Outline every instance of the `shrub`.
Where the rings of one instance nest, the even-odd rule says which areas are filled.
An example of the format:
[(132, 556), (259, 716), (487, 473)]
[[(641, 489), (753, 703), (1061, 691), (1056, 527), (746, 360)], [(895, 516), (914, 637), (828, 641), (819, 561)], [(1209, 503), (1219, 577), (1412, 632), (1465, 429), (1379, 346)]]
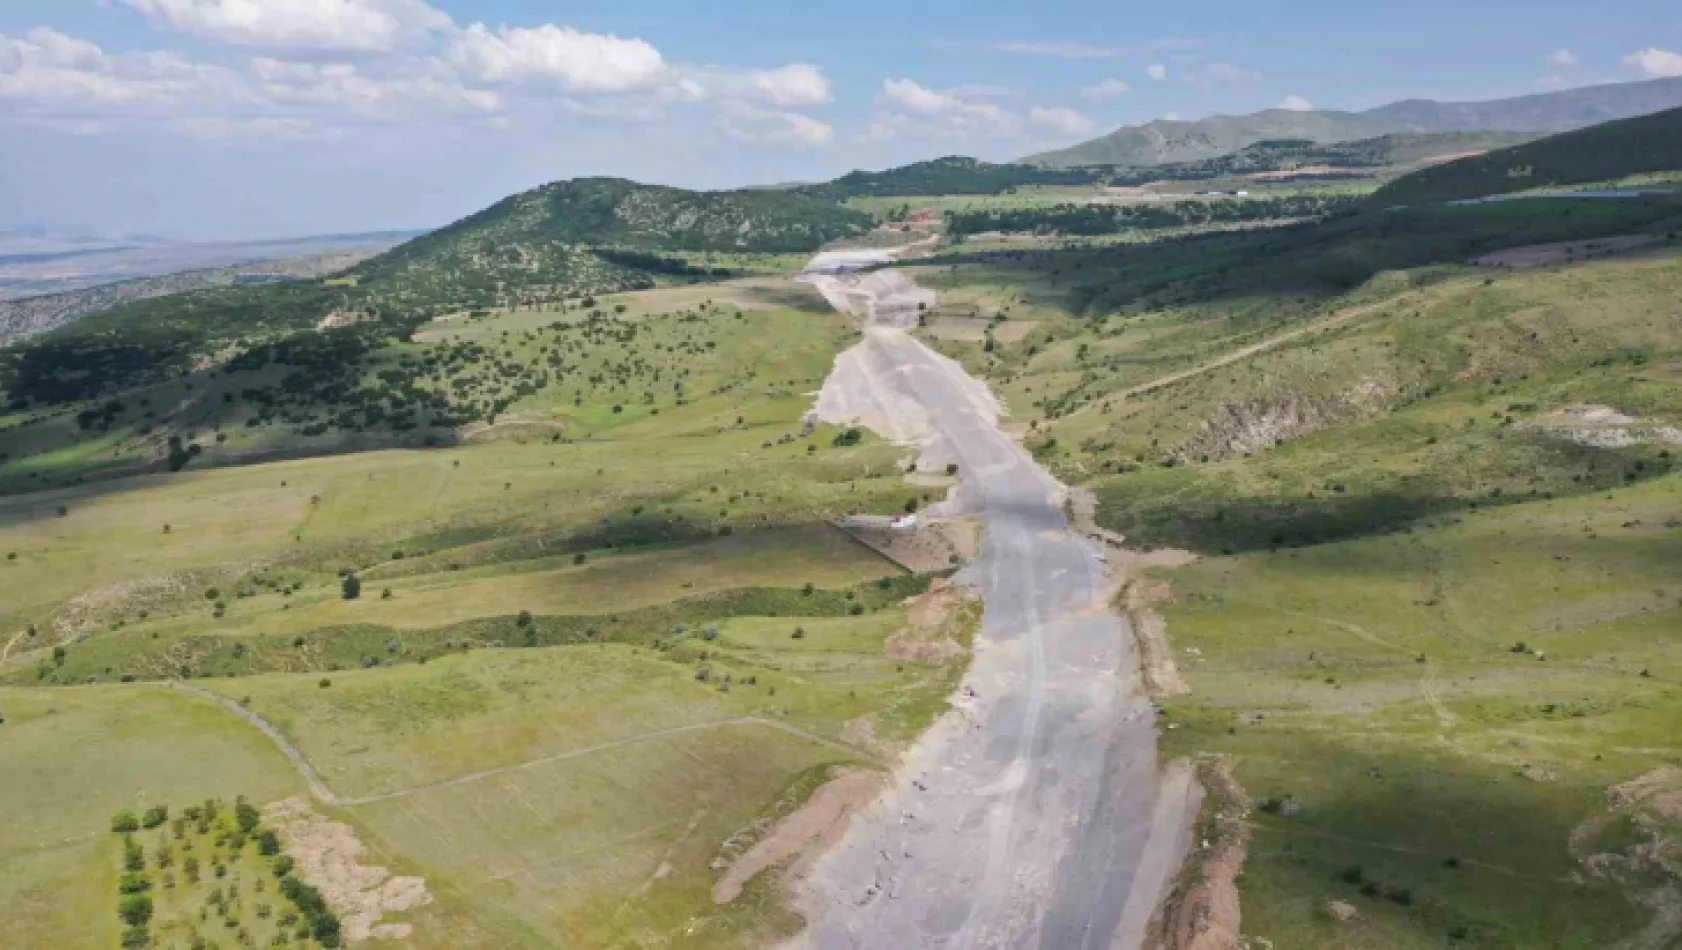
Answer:
[(143, 873), (130, 871), (125, 873), (120, 876), (118, 885), (119, 893), (123, 895), (141, 893), (150, 890), (151, 882)]
[(359, 598), (361, 591), (361, 583), (355, 574), (347, 574), (342, 582), (342, 594), (344, 599), (349, 600), (353, 600)]
[(124, 896), (119, 903), (119, 916), (132, 927), (139, 927), (147, 923), (151, 917), (153, 910), (153, 905), (150, 897), (142, 892)]
[(139, 821), (133, 812), (125, 810), (117, 813), (113, 816), (111, 823), (111, 830), (116, 833), (127, 833), (139, 830)]
[(245, 834), (251, 834), (257, 827), (260, 821), (260, 816), (258, 810), (248, 802), (242, 799), (237, 802), (235, 810), (236, 821), (241, 832)]
[(150, 829), (160, 826), (168, 820), (168, 807), (163, 805), (158, 805), (147, 810), (142, 819), (143, 828)]

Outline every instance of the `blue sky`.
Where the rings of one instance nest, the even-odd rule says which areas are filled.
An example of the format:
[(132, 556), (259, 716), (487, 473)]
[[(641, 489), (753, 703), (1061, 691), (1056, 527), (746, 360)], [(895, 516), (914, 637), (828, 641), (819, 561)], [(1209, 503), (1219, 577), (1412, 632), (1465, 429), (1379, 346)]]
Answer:
[(1177, 2), (776, 2), (457, 0), (3, 0), (0, 20), (0, 229), (30, 222), (100, 233), (143, 231), (202, 239), (435, 226), (544, 180), (603, 173), (700, 188), (810, 179), (956, 152), (1001, 160), (1083, 139), (1123, 124), (1288, 106), (1360, 110), (1400, 98), (1479, 99), (1682, 72), (1682, 6), (1649, 0), (1596, 5), (1558, 2)]

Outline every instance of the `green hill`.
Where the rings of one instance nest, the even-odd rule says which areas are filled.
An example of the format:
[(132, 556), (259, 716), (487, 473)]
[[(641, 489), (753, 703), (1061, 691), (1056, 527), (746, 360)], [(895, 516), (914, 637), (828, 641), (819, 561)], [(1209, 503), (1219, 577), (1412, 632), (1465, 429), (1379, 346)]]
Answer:
[(1228, 154), (1254, 142), (1270, 139), (1306, 139), (1318, 142), (1340, 142), (1398, 133), (1487, 131), (1566, 130), (1682, 106), (1682, 77), (1586, 87), (1551, 93), (1472, 103), (1449, 103), (1426, 100), (1406, 100), (1363, 112), (1267, 110), (1244, 116), (1215, 116), (1192, 122), (1164, 120), (1123, 128), (1069, 148), (1028, 156), (1022, 162), (1056, 168), (1096, 164), (1139, 166), (1199, 160)]
[(1682, 108), (1645, 116), (1610, 122), (1418, 171), (1381, 188), (1371, 200), (1381, 206), (1431, 203), (1551, 187), (1610, 181), (1634, 175), (1682, 169)]
[(1360, 170), (1358, 174), (1371, 175), (1382, 169), (1411, 165), (1428, 159), (1519, 144), (1537, 137), (1535, 133), (1513, 132), (1453, 132), (1445, 133), (1400, 133), (1346, 142), (1322, 143), (1307, 139), (1260, 140), (1229, 154), (1212, 158), (1118, 171), (1110, 177), (1113, 185), (1136, 185), (1165, 180), (1201, 180), (1321, 166)]
[(856, 197), (881, 197), (998, 194), (1027, 185), (1086, 185), (1105, 179), (1108, 169), (1051, 169), (1022, 164), (994, 164), (963, 156), (949, 156), (876, 172), (856, 170), (830, 182), (799, 187), (797, 191), (813, 197), (837, 202)]

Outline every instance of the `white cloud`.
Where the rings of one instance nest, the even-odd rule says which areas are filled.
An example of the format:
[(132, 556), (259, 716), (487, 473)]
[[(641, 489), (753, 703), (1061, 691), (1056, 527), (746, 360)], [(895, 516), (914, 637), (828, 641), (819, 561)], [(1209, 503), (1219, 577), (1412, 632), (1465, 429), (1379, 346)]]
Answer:
[(781, 106), (809, 106), (827, 103), (833, 99), (831, 83), (820, 67), (808, 64), (795, 64), (774, 69), (758, 70), (750, 74), (753, 86), (771, 103)]
[(996, 51), (1016, 54), (1046, 56), (1072, 60), (1107, 59), (1202, 45), (1206, 40), (1194, 37), (1165, 37), (1137, 43), (1118, 45), (1104, 45), (1081, 42), (1051, 41), (1012, 41), (992, 44), (990, 48)]
[(742, 105), (732, 105), (721, 110), (715, 124), (725, 134), (736, 140), (756, 144), (772, 144), (798, 148), (818, 147), (829, 144), (834, 138), (834, 128), (828, 124), (800, 113), (780, 110), (764, 110)]
[(1166, 66), (1162, 64), (1153, 64), (1146, 67), (1146, 74), (1153, 80), (1159, 82), (1165, 81), (1168, 76), (1168, 70)]
[(1624, 63), (1649, 78), (1661, 78), (1682, 76), (1682, 54), (1656, 47), (1642, 50), (1624, 57)]
[(1560, 48), (1550, 52), (1546, 57), (1546, 62), (1552, 66), (1566, 68), (1576, 66), (1579, 61), (1578, 55), (1569, 49)]
[(1081, 95), (1090, 100), (1103, 100), (1124, 94), (1130, 90), (1129, 84), (1121, 79), (1111, 78), (1082, 88)]
[[(84, 135), (174, 133), (216, 143), (325, 140), (380, 126), (404, 137), (485, 128), (552, 128), (555, 115), (646, 124), (683, 123), (686, 114), (742, 141), (808, 149), (834, 140), (833, 127), (799, 110), (833, 101), (833, 87), (821, 67), (807, 62), (762, 69), (668, 63), (654, 46), (641, 39), (587, 33), (555, 24), (493, 30), (479, 23), (460, 30), (452, 24), (426, 48), (377, 53), (354, 49), (328, 56), (326, 33), (272, 31), (258, 44), (272, 49), (235, 65), (191, 60), (175, 51), (110, 54), (95, 44), (45, 28), (15, 38), (0, 34), (0, 135), (6, 121)], [(328, 8), (353, 7), (357, 16), (415, 6), (410, 0), (321, 0)], [(202, 12), (190, 0), (122, 0), (180, 14)], [(282, 0), (259, 11), (259, 18), (313, 8), (300, 0)], [(295, 45), (310, 37), (316, 46), (306, 54), (281, 52), (278, 36)], [(228, 0), (218, 17), (250, 12), (242, 0)], [(241, 30), (226, 34), (232, 41), (255, 35), (241, 19)]]
[(1050, 108), (1034, 107), (1029, 114), (1029, 120), (1034, 123), (1051, 129), (1063, 135), (1072, 136), (1083, 136), (1092, 133), (1094, 124), (1091, 119), (1071, 109), (1059, 107)]
[(1305, 97), (1295, 94), (1285, 95), (1275, 108), (1292, 111), (1309, 111), (1314, 108), (1313, 103)]
[(455, 26), (449, 16), (419, 0), (121, 0), (154, 20), (209, 41), (235, 46), (306, 53), (387, 53), (423, 41), (430, 34), (450, 30)]
[(909, 79), (889, 79), (884, 80), (884, 94), (888, 100), (913, 112), (924, 114), (934, 114), (954, 108), (960, 104), (956, 97), (931, 90)]
[(1006, 138), (1020, 130), (1021, 118), (991, 102), (983, 101), (985, 96), (961, 87), (937, 90), (926, 87), (913, 80), (889, 78), (883, 81), (883, 99), (875, 123), (893, 130), (894, 135), (948, 139)]
[(801, 107), (825, 104), (833, 100), (832, 84), (820, 67), (809, 64), (794, 64), (770, 69), (735, 69), (722, 67), (678, 68), (667, 92), (676, 92), (675, 98), (687, 101), (710, 99), (729, 101), (751, 101), (782, 107)]
[(615, 35), (585, 33), (569, 27), (547, 24), (534, 28), (503, 28), (493, 31), (481, 23), (469, 27), (453, 41), (447, 59), (474, 79), (484, 82), (552, 81), (573, 92), (621, 92), (651, 88), (671, 76), (661, 53), (641, 39), (623, 39)]
[(994, 45), (994, 49), (1003, 52), (1033, 55), (1043, 55), (1066, 59), (1098, 59), (1113, 58), (1121, 55), (1126, 51), (1122, 48), (1067, 42), (1008, 42)]

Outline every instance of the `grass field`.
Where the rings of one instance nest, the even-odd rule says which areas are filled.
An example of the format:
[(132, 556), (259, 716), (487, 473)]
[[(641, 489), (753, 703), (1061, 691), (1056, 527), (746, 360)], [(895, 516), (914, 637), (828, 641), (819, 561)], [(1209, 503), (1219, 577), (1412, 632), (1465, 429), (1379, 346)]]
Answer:
[[(299, 418), (243, 420), (265, 403), (247, 390), (276, 372), (206, 374), (159, 384), (90, 428), (68, 415), (11, 419), (0, 501), (0, 713), (0, 765), (10, 779), (0, 791), (0, 906), (8, 947), (114, 947), (121, 840), (106, 830), (113, 811), (244, 796), (259, 804), (307, 792), (305, 779), (271, 741), (227, 706), (155, 682), (180, 676), (271, 722), (315, 769), (333, 797), (313, 807), (354, 831), (369, 864), (424, 878), (433, 900), (400, 915), (411, 935), (374, 944), (423, 948), (737, 946), (797, 924), (765, 879), (725, 907), (711, 903), (715, 858), (736, 854), (841, 765), (876, 767), (944, 709), (964, 661), (890, 659), (888, 643), (908, 629), (906, 602), (929, 584), (825, 523), (845, 513), (895, 511), (932, 490), (905, 484), (895, 448), (803, 422), (815, 391), (854, 331), (799, 284), (756, 279), (604, 297), (586, 305), (439, 320), (403, 342), (358, 358), (365, 387), (399, 372), (489, 402), (490, 413), (430, 446), (401, 428), (309, 435)], [(156, 892), (155, 936), (187, 934), (180, 917), (209, 893)], [(181, 471), (122, 475), (152, 465), (166, 430), (204, 447)], [(141, 433), (142, 408), (167, 406), (169, 427)], [(966, 643), (974, 615), (925, 634)]]
[(107, 829), (115, 811), (247, 795), (261, 802), (302, 792), (304, 784), (282, 755), (262, 736), (210, 701), (157, 687), (48, 688), (1, 691), (0, 768), (7, 778), (0, 788), (0, 912), (7, 924), (0, 944), (10, 948), (117, 947), (120, 924), (116, 914), (116, 883), (121, 864), (122, 842)]
[[(1616, 492), (1465, 515), (1403, 534), (1210, 561), (1170, 573), (1176, 596), (1167, 616), (1195, 695), (1167, 704), (1169, 754), (1217, 751), (1233, 756), (1237, 777), (1257, 798), (1294, 798), (1300, 814), (1261, 813), (1242, 883), (1246, 931), (1285, 946), (1428, 948), (1461, 946), (1606, 947), (1631, 934), (1647, 913), (1614, 883), (1585, 875), (1568, 845), (1578, 825), (1604, 811), (1606, 788), (1677, 760), (1673, 723), (1682, 711), (1682, 537), (1672, 525), (1682, 509), (1682, 480), (1672, 477)], [(1409, 890), (1408, 904), (1364, 894), (1357, 886), (1369, 878), (1390, 891)], [(1361, 916), (1341, 924), (1324, 912), (1331, 899), (1355, 903)], [(1364, 869), (1355, 884), (1345, 879), (1352, 866)]]
[[(1158, 575), (1173, 588), (1167, 627), (1192, 695), (1164, 703), (1164, 754), (1231, 756), (1239, 782), (1262, 803), (1240, 885), (1244, 932), (1279, 947), (1378, 950), (1471, 947), (1608, 948), (1634, 935), (1675, 888), (1674, 875), (1629, 856), (1676, 846), (1673, 828), (1608, 807), (1608, 789), (1679, 762), (1673, 723), (1682, 707), (1682, 485), (1673, 433), (1682, 430), (1682, 267), (1664, 205), (1572, 208), (1549, 202), (1335, 221), (1317, 228), (1191, 237), (1135, 246), (1067, 247), (1045, 238), (996, 249), (956, 249), (916, 265), (917, 279), (942, 291), (940, 315), (970, 321), (956, 334), (932, 319), (924, 335), (999, 391), (1031, 450), (1064, 480), (1096, 491), (1098, 523), (1142, 547), (1192, 548), (1203, 561)], [(1656, 233), (1660, 246), (1632, 254), (1526, 270), (1469, 266), (1471, 252), (1488, 244), (1527, 245), (1558, 227), (1596, 234)], [(1340, 922), (1331, 902), (1351, 904), (1357, 916)]]

